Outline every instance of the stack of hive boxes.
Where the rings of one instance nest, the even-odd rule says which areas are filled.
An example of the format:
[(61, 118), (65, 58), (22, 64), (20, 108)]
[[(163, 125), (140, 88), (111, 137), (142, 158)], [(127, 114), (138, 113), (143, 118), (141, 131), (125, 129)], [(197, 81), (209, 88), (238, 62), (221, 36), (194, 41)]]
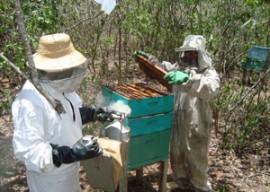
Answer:
[(116, 102), (120, 100), (131, 108), (131, 113), (126, 120), (126, 124), (130, 129), (130, 139), (128, 151), (128, 170), (132, 170), (164, 160), (168, 159), (169, 145), (171, 132), (172, 122), (173, 99), (173, 95), (171, 95), (167, 92), (156, 90), (145, 84), (128, 84), (124, 85), (119, 85), (112, 87), (102, 87), (102, 94), (111, 102)]

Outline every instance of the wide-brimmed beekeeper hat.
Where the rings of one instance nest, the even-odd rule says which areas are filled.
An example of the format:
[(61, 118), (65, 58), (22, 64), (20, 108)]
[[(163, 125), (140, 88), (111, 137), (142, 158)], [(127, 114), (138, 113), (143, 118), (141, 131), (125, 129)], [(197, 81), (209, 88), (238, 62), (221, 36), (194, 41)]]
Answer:
[(47, 35), (43, 36), (40, 38), (38, 47), (37, 51), (33, 56), (34, 61), (36, 69), (48, 72), (53, 72), (62, 71), (73, 68), (77, 67), (85, 63), (87, 60), (82, 54), (75, 49), (70, 39), (70, 36), (64, 33), (57, 33), (55, 34)]

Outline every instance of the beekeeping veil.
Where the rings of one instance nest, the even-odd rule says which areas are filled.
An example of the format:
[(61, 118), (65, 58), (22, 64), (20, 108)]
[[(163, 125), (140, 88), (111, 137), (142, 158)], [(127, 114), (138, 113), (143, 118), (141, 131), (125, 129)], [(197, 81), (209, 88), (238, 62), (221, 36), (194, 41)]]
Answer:
[[(205, 47), (206, 41), (204, 37), (200, 35), (188, 35), (185, 39), (183, 45), (176, 49), (176, 50), (178, 57), (178, 61), (180, 65), (181, 66), (182, 64), (181, 60), (182, 60), (185, 51), (197, 51), (198, 53), (198, 70), (201, 71), (207, 68), (212, 66), (212, 61), (210, 57), (210, 55), (205, 49)], [(182, 67), (186, 67), (187, 66), (182, 66)]]
[(80, 86), (86, 72), (88, 63), (86, 58), (79, 52), (75, 49), (68, 35), (63, 33), (56, 33), (58, 34), (47, 35), (40, 37), (37, 53), (34, 54), (33, 57), (38, 76), (37, 78), (43, 88), (51, 94), (52, 90), (56, 90), (59, 92), (72, 92), (77, 90)]

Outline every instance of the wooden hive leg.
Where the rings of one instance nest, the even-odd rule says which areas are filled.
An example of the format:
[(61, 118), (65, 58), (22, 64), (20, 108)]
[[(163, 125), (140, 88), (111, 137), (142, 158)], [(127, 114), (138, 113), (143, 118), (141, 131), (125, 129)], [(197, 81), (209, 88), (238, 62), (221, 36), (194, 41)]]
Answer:
[(242, 84), (245, 85), (249, 85), (250, 81), (249, 83), (250, 75), (250, 74), (249, 70), (245, 69), (243, 69)]
[(160, 169), (159, 184), (159, 192), (166, 192), (167, 175), (168, 165), (168, 160), (164, 160), (160, 162)]
[(142, 184), (143, 171), (143, 167), (142, 167), (138, 169), (136, 169), (136, 183), (138, 184)]
[(127, 192), (128, 190), (128, 181), (127, 172), (127, 168), (125, 167), (123, 167), (120, 174), (119, 186), (117, 190), (115, 191), (118, 192)]
[(120, 175), (119, 186), (117, 191), (120, 192), (127, 192), (128, 190), (128, 177), (127, 173), (128, 171), (127, 162), (128, 152), (128, 148), (129, 142), (125, 142), (123, 141), (122, 143), (121, 154), (123, 162), (123, 166), (121, 170)]

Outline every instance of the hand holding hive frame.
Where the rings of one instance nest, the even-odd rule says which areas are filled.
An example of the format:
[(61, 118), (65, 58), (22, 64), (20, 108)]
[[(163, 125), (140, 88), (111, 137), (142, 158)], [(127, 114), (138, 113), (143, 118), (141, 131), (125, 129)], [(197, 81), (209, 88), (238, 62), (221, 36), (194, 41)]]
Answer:
[(160, 67), (156, 65), (155, 65), (147, 59), (140, 55), (138, 55), (138, 60), (140, 69), (148, 76), (156, 80), (161, 84), (166, 87), (169, 92), (172, 90), (172, 86), (165, 80), (162, 78), (168, 73), (165, 70)]

